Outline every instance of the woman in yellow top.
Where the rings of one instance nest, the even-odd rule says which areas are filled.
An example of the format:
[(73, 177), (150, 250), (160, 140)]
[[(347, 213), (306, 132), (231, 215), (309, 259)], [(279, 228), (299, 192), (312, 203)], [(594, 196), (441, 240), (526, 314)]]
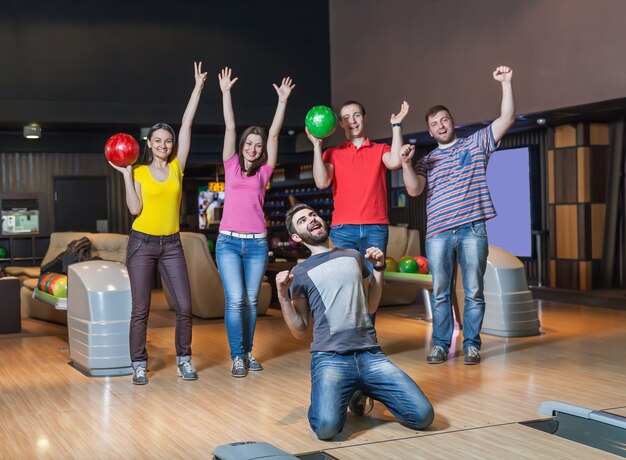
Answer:
[(148, 384), (147, 370), (146, 333), (154, 268), (157, 267), (173, 298), (176, 315), (176, 330), (175, 334), (177, 374), (185, 380), (195, 380), (199, 377), (190, 362), (192, 330), (191, 297), (187, 268), (179, 234), (179, 216), (183, 173), (190, 148), (192, 125), (207, 74), (202, 72), (202, 63), (194, 63), (195, 75), (195, 85), (183, 116), (177, 146), (173, 129), (165, 123), (159, 123), (150, 128), (144, 150), (135, 166), (122, 167), (112, 166), (123, 174), (126, 193), (126, 202), (131, 214), (137, 216), (133, 223), (127, 250), (127, 267), (131, 286), (132, 308), (130, 327), (130, 350), (133, 369), (133, 384)]

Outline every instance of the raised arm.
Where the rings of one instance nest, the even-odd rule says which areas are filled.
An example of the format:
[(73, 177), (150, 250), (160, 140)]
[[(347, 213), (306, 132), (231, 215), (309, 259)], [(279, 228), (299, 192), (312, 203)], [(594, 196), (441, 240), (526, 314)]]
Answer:
[(323, 162), (322, 149), (322, 139), (313, 136), (305, 126), (305, 131), (313, 146), (313, 176), (316, 186), (320, 189), (325, 189), (331, 185), (334, 174), (334, 168), (332, 164)]
[(393, 170), (402, 167), (402, 160), (400, 154), (401, 149), (403, 145), (402, 128), (402, 122), (408, 113), (409, 109), (409, 104), (405, 101), (402, 102), (401, 108), (397, 115), (393, 113), (390, 118), (390, 122), (392, 129), (392, 141), (391, 150), (383, 155), (382, 160), (386, 168)]
[(231, 96), (231, 89), (238, 79), (238, 78), (231, 79), (232, 69), (225, 66), (218, 75), (219, 84), (223, 95), (223, 110), (225, 126), (225, 130), (223, 150), (223, 161), (227, 161), (235, 154), (236, 146), (236, 128)]
[(288, 271), (283, 271), (277, 274), (276, 279), (277, 293), (284, 319), (288, 327), (296, 339), (301, 339), (305, 337), (308, 328), (309, 320), (309, 307), (306, 299), (296, 299), (291, 301), (289, 297), (289, 288), (293, 280), (293, 275)]
[[(369, 313), (374, 313), (378, 308), (382, 293), (383, 276), (384, 272), (373, 269), (369, 279), (369, 286), (367, 291), (368, 301), (368, 309)], [(374, 267), (381, 267), (385, 265), (385, 255), (381, 249), (375, 247), (371, 247), (366, 250), (365, 257)]]
[(515, 120), (515, 104), (512, 83), (513, 70), (506, 66), (499, 66), (493, 73), (493, 78), (501, 83), (502, 91), (501, 114), (492, 124), (492, 132), (496, 143), (500, 141), (513, 124)]
[(125, 167), (119, 167), (110, 162), (109, 163), (111, 166), (122, 174), (124, 182), (126, 203), (129, 210), (132, 215), (137, 215), (141, 212), (142, 208), (141, 191), (139, 183), (134, 180), (132, 171), (133, 167), (132, 165)]
[(275, 84), (273, 84), (278, 96), (277, 108), (271, 125), (269, 130), (267, 143), (268, 165), (274, 167), (277, 162), (278, 148), (280, 131), (283, 123), (288, 99), (295, 85), (292, 81), (290, 77), (283, 78), (280, 88)]
[(414, 156), (415, 146), (411, 145), (406, 145), (402, 147), (400, 156), (402, 161), (403, 179), (407, 192), (411, 196), (417, 196), (422, 193), (426, 185), (426, 179), (421, 175), (417, 175), (414, 170), (412, 163), (412, 157)]
[(203, 88), (207, 76), (206, 72), (202, 73), (202, 62), (194, 63), (195, 85), (184, 113), (180, 130), (178, 142), (177, 155), (182, 171), (184, 171), (190, 148), (191, 140), (191, 134), (192, 126)]

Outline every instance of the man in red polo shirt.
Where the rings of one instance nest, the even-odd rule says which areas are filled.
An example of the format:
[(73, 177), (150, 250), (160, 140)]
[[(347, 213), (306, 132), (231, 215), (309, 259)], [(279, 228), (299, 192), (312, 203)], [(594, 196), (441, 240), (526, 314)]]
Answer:
[(336, 247), (356, 249), (364, 255), (367, 247), (378, 247), (386, 253), (388, 238), (388, 207), (386, 185), (386, 169), (399, 169), (402, 165), (400, 152), (403, 148), (401, 124), (410, 106), (404, 101), (398, 114), (392, 114), (390, 120), (393, 132), (392, 145), (380, 144), (370, 141), (365, 134), (366, 113), (362, 104), (356, 101), (347, 101), (341, 107), (339, 115), (339, 125), (344, 129), (346, 140), (343, 144), (327, 149), (322, 155), (322, 140), (311, 135), (307, 129), (307, 134), (314, 147), (313, 175), (317, 188), (324, 189), (332, 184), (334, 207), (331, 226), (330, 237)]

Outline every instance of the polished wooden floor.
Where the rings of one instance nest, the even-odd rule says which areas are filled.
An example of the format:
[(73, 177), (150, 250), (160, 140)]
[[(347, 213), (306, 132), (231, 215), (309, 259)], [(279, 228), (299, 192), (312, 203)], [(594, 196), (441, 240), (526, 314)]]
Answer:
[(546, 302), (541, 303), (542, 336), (508, 339), (484, 335), (483, 362), (478, 366), (463, 366), (458, 336), (449, 361), (441, 365), (426, 365), (425, 358), (430, 346), (431, 323), (420, 320), (418, 307), (382, 308), (377, 319), (378, 337), (389, 357), (417, 381), (433, 404), (437, 416), (428, 431), (417, 432), (401, 426), (379, 403), (368, 417), (349, 416), (345, 431), (333, 442), (318, 442), (306, 422), (310, 388), (308, 342), (292, 338), (276, 309), (258, 321), (254, 352), (266, 369), (242, 379), (232, 379), (223, 322), (197, 320), (194, 325), (193, 360), (201, 379), (187, 383), (176, 376), (173, 341), (173, 313), (164, 308), (162, 295), (156, 294), (149, 333), (150, 383), (146, 386), (132, 386), (130, 377), (88, 378), (68, 365), (68, 343), (64, 327), (24, 319), (22, 333), (0, 337), (0, 459), (31, 458), (164, 458), (208, 458), (216, 445), (245, 440), (266, 441), (294, 454), (323, 450), (338, 459), (491, 458), (617, 458), (608, 454), (528, 428), (517, 422), (544, 418), (536, 411), (542, 401), (558, 400), (626, 415), (626, 311)]

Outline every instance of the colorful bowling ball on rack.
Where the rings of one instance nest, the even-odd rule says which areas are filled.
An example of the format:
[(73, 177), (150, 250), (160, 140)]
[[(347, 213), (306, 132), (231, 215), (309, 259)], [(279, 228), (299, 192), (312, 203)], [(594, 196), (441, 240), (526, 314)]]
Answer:
[(417, 273), (419, 268), (417, 261), (413, 257), (405, 256), (399, 261), (398, 266), (398, 271), (402, 273)]
[(6, 248), (2, 246), (0, 246), (0, 259), (5, 258), (7, 258), (8, 254), (8, 252)]
[(392, 257), (386, 257), (386, 267), (385, 271), (388, 272), (397, 272), (398, 270), (398, 262)]
[(414, 256), (414, 258), (418, 264), (418, 273), (423, 274), (428, 274), (429, 272), (429, 266), (426, 257), (422, 256)]
[(139, 146), (136, 140), (131, 135), (122, 133), (118, 133), (110, 137), (105, 146), (105, 155), (108, 161), (119, 167), (126, 167), (135, 163), (139, 156)]
[(319, 105), (310, 109), (306, 115), (305, 120), (305, 125), (310, 133), (317, 138), (324, 138), (330, 136), (335, 131), (337, 120), (335, 113), (331, 108), (323, 105)]

